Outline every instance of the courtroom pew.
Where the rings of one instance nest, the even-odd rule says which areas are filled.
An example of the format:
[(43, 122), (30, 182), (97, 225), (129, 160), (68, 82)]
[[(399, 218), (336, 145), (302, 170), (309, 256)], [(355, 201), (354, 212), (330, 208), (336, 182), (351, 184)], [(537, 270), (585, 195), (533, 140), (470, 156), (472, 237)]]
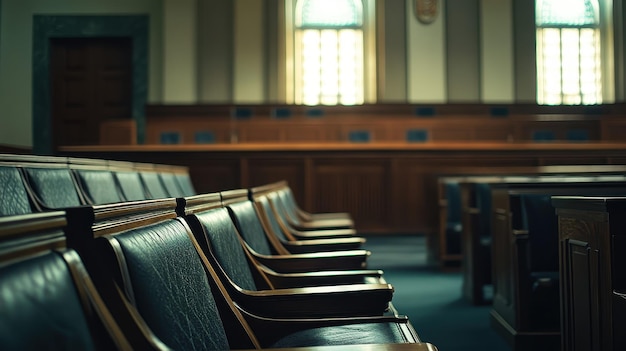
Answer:
[(593, 168), (587, 170), (585, 175), (581, 175), (576, 173), (555, 175), (501, 176), (469, 176), (460, 181), (462, 210), (462, 245), (463, 257), (462, 262), (463, 284), (463, 296), (469, 301), (476, 305), (487, 304), (491, 302), (491, 295), (490, 291), (492, 271), (491, 254), (491, 189), (498, 186), (519, 187), (532, 186), (537, 183), (543, 186), (565, 182), (571, 185), (583, 185), (596, 182), (609, 183), (626, 181), (626, 177), (622, 175), (609, 173), (603, 174), (606, 170), (599, 168), (596, 175)]
[[(463, 189), (465, 183), (476, 181), (495, 182), (512, 177), (556, 176), (565, 175), (593, 175), (597, 176), (626, 174), (626, 165), (620, 165), (592, 164), (588, 165), (564, 164), (558, 165), (527, 167), (501, 167), (503, 166), (462, 168), (456, 171), (449, 171), (436, 175), (437, 192), (438, 226), (437, 234), (430, 238), (428, 243), (432, 261), (436, 261), (441, 268), (452, 268), (465, 265), (463, 254), (467, 244), (463, 238), (467, 234), (463, 232), (463, 221), (467, 220), (468, 213), (471, 215), (478, 210), (472, 200), (468, 200), (466, 195), (467, 189)], [(462, 194), (459, 201), (459, 190)]]
[(95, 289), (80, 257), (75, 250), (67, 248), (65, 232), (67, 222), (64, 211), (51, 211), (46, 213), (15, 215), (0, 218), (0, 308), (1, 312), (0, 327), (0, 350), (12, 350), (113, 350), (154, 349), (143, 335), (139, 335), (144, 342), (132, 342), (139, 331), (121, 326), (103, 302), (100, 292)]
[[(291, 252), (281, 244), (276, 237), (267, 232), (263, 223), (251, 200), (248, 199), (246, 189), (221, 192), (222, 205), (226, 207), (253, 260), (279, 273), (295, 273), (299, 272), (326, 271), (340, 271), (353, 270), (371, 275), (381, 276), (375, 272), (362, 270), (366, 267), (366, 261), (370, 254), (367, 250), (355, 249), (352, 244), (347, 245), (345, 250), (340, 251), (328, 249), (329, 246), (336, 249), (338, 242), (345, 242), (347, 239), (324, 239), (300, 241), (291, 245)], [(203, 196), (185, 197), (186, 212), (197, 211), (195, 203), (198, 199), (204, 204)]]
[(530, 349), (551, 350), (560, 348), (559, 294), (558, 287), (559, 273), (557, 244), (558, 240), (557, 219), (549, 200), (551, 195), (608, 194), (626, 194), (626, 183), (620, 182), (596, 183), (563, 183), (559, 185), (553, 183), (535, 184), (531, 187), (508, 188), (504, 186), (492, 190), (492, 252), (494, 297), (490, 315), (492, 326), (511, 346), (513, 350), (523, 350)]
[(583, 350), (614, 351), (626, 349), (626, 276), (624, 272), (626, 265), (624, 253), (626, 249), (626, 197), (593, 197), (553, 196), (552, 201), (558, 217), (561, 288), (561, 311), (562, 351)]
[[(117, 298), (123, 298), (128, 306), (164, 344), (175, 349), (212, 349), (294, 347), (332, 345), (351, 345), (355, 348), (366, 348), (376, 350), (437, 350), (433, 345), (422, 343), (406, 317), (396, 316), (356, 316), (319, 318), (324, 312), (334, 314), (332, 305), (314, 306), (314, 296), (305, 298), (315, 288), (298, 288), (293, 293), (300, 296), (287, 305), (278, 301), (290, 298), (286, 291), (275, 298), (274, 308), (256, 306), (257, 310), (263, 310), (266, 315), (256, 315), (234, 302), (229, 291), (220, 278), (220, 267), (214, 266), (191, 231), (187, 221), (177, 215), (183, 202), (172, 199), (73, 208), (68, 210), (68, 239), (85, 259), (98, 289), (105, 285), (117, 293)], [(217, 208), (218, 212), (208, 213), (230, 220), (224, 208)], [(317, 289), (324, 294), (333, 291), (331, 287)], [(290, 314), (290, 318), (274, 318)], [(298, 311), (304, 314), (297, 318)], [(312, 314), (306, 315), (308, 309)]]

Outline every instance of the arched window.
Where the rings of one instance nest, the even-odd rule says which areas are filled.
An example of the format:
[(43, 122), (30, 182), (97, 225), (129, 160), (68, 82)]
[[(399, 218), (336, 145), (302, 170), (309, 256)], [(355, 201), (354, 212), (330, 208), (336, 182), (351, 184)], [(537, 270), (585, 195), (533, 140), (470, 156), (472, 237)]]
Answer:
[(294, 36), (294, 84), (295, 102), (299, 104), (312, 105), (349, 105), (362, 104), (364, 100), (364, 57), (363, 5), (361, 0), (298, 0), (295, 7), (294, 18), (295, 29)]
[(536, 0), (537, 56), (537, 95), (538, 103), (551, 105), (564, 104), (570, 105), (583, 104), (598, 104), (602, 102), (602, 90), (599, 11), (597, 0)]

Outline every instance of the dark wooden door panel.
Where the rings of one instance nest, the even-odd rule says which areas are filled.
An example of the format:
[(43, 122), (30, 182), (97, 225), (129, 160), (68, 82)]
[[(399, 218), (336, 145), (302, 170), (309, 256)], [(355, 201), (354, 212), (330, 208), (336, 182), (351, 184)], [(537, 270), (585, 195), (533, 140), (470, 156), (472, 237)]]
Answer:
[(102, 121), (114, 119), (131, 119), (132, 93), (132, 43), (130, 38), (58, 38), (51, 41), (52, 104), (53, 136), (55, 146), (66, 145), (89, 145), (98, 143), (99, 128)]

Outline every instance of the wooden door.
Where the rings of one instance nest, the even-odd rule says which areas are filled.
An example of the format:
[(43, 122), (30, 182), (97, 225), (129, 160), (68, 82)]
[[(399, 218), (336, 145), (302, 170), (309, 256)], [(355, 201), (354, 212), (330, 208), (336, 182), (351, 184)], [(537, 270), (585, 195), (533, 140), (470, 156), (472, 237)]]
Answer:
[(50, 66), (52, 90), (52, 112), (53, 142), (55, 148), (64, 145), (91, 145), (99, 143), (99, 124), (106, 120), (132, 118), (132, 38), (60, 38), (51, 40), (51, 62)]

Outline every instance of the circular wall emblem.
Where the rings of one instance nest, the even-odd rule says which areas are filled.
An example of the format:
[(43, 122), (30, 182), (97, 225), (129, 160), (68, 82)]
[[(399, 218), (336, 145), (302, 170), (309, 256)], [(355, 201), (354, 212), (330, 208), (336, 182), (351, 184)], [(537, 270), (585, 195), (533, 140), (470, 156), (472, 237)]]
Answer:
[(433, 22), (436, 18), (438, 10), (438, 0), (415, 0), (414, 4), (415, 12), (417, 18), (421, 23), (425, 24), (429, 24)]

